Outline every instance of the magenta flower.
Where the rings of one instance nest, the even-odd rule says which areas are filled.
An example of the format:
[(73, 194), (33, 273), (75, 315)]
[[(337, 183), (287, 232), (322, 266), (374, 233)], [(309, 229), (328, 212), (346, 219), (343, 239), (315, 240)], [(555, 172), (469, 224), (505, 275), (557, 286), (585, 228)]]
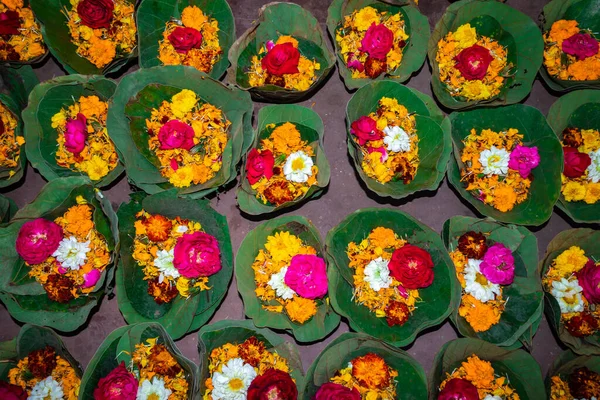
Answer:
[(88, 134), (87, 133), (87, 121), (86, 117), (82, 113), (78, 113), (76, 119), (70, 119), (66, 124), (66, 129), (64, 134), (65, 140), (65, 148), (70, 152), (74, 154), (79, 154), (85, 147)]
[(514, 258), (510, 249), (505, 246), (501, 243), (495, 243), (494, 245), (490, 246), (484, 256), (480, 265), (481, 273), (492, 283), (503, 285), (508, 285), (512, 283), (514, 279), (514, 268), (515, 270)]
[(387, 54), (393, 48), (394, 33), (383, 24), (377, 24), (373, 23), (366, 32), (361, 42), (361, 47), (358, 49), (363, 52), (368, 53), (371, 58), (379, 60), (386, 60)]
[(536, 168), (539, 164), (540, 158), (537, 147), (528, 147), (517, 145), (513, 151), (511, 152), (508, 167), (511, 169), (518, 171), (522, 178), (527, 178), (530, 174), (532, 169)]
[(348, 68), (355, 69), (359, 71), (359, 72), (363, 72), (365, 68), (363, 63), (360, 62), (356, 57), (354, 53), (349, 53), (347, 59), (347, 64)]
[(130, 372), (127, 369), (124, 362), (121, 362), (117, 367), (112, 370), (109, 374), (99, 380), (97, 386), (94, 391), (94, 400), (135, 400), (137, 395), (139, 383), (135, 376)]
[(101, 272), (97, 269), (92, 269), (91, 271), (85, 274), (84, 275), (84, 282), (82, 286), (83, 288), (87, 288), (94, 287), (100, 278), (101, 276)]
[(222, 266), (218, 240), (213, 236), (203, 232), (195, 232), (190, 234), (185, 234), (178, 238), (174, 248), (174, 256), (173, 265), (183, 277), (192, 279), (204, 276), (210, 276), (215, 274), (221, 270)]
[(577, 278), (581, 287), (582, 287), (585, 298), (591, 303), (596, 304), (600, 303), (600, 266), (595, 264), (594, 260), (589, 259), (585, 266), (576, 273)]
[(16, 252), (30, 265), (38, 264), (44, 262), (47, 258), (51, 256), (58, 247), (60, 242), (63, 238), (63, 231), (61, 227), (54, 222), (41, 218), (29, 221), (22, 225), (17, 236), (16, 245)]
[(295, 291), (300, 296), (309, 299), (314, 299), (322, 297), (326, 295), (328, 290), (328, 284), (326, 266), (325, 262), (322, 258), (315, 255), (297, 255), (292, 258), (284, 278), (285, 284)]
[(578, 33), (563, 41), (562, 46), (562, 51), (567, 54), (576, 56), (580, 60), (582, 60), (597, 54), (599, 49), (599, 44), (597, 40), (586, 33), (584, 34)]

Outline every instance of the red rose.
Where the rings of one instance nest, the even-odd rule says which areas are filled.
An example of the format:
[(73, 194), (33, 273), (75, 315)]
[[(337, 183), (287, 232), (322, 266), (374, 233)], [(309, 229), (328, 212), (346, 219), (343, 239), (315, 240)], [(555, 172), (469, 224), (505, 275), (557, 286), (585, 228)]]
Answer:
[(197, 29), (186, 27), (177, 27), (168, 37), (168, 39), (178, 53), (187, 53), (191, 49), (200, 47), (202, 42), (203, 37), (201, 33)]
[(297, 400), (298, 396), (298, 393), (296, 385), (288, 373), (274, 368), (270, 368), (261, 375), (258, 375), (252, 382), (248, 389), (247, 400)]
[(368, 53), (370, 58), (381, 60), (385, 60), (389, 51), (390, 51), (393, 45), (394, 35), (392, 31), (382, 24), (377, 25), (373, 23), (366, 32), (361, 42), (360, 51)]
[(298, 67), (300, 57), (300, 53), (297, 48), (294, 47), (290, 42), (276, 45), (262, 58), (261, 62), (262, 68), (272, 75), (280, 76), (286, 74), (294, 74), (299, 72)]
[(161, 150), (182, 148), (180, 149), (190, 150), (194, 145), (193, 139), (195, 134), (193, 128), (189, 125), (178, 120), (170, 120), (160, 128), (158, 138)]
[(562, 46), (562, 51), (567, 54), (576, 56), (578, 60), (583, 60), (597, 54), (599, 49), (599, 44), (597, 40), (587, 33), (578, 33), (563, 41)]
[(20, 26), (21, 26), (20, 19), (18, 12), (12, 11), (7, 11), (0, 14), (0, 35), (18, 35)]
[(258, 151), (257, 149), (253, 148), (249, 153), (247, 157), (246, 168), (246, 175), (248, 180), (251, 185), (259, 181), (262, 176), (269, 180), (273, 175), (274, 159), (273, 153), (269, 150)]
[(83, 24), (93, 29), (102, 28), (109, 28), (113, 17), (114, 4), (112, 0), (82, 0), (77, 7), (77, 13)]
[(322, 385), (318, 390), (312, 400), (361, 400), (361, 396), (356, 388), (349, 389), (342, 385), (335, 383), (329, 382)]
[(476, 44), (461, 51), (455, 58), (456, 63), (455, 66), (461, 73), (466, 80), (480, 80), (484, 78), (490, 64), (494, 60), (489, 50)]
[(18, 233), (16, 241), (16, 251), (30, 266), (44, 262), (58, 247), (60, 242), (63, 238), (63, 231), (61, 226), (52, 221), (41, 218), (37, 218), (22, 225)]
[(443, 390), (438, 394), (438, 400), (478, 400), (480, 399), (477, 388), (469, 381), (465, 379), (455, 378), (448, 381), (445, 386)]
[(7, 400), (26, 400), (28, 397), (27, 392), (23, 390), (20, 386), (13, 385), (3, 381), (0, 381), (0, 399)]
[(98, 384), (94, 391), (94, 400), (135, 400), (137, 395), (138, 387), (138, 381), (133, 374), (128, 371), (123, 361), (107, 375), (99, 380)]
[(213, 236), (203, 232), (195, 232), (191, 234), (185, 234), (178, 238), (174, 248), (174, 257), (173, 264), (180, 274), (187, 278), (197, 278), (201, 276), (210, 276), (220, 271), (222, 267), (221, 262), (219, 245), (217, 239)]
[(402, 247), (395, 250), (389, 264), (390, 274), (397, 280), (407, 289), (415, 289), (428, 287), (433, 282), (434, 276), (433, 268), (434, 264), (429, 253), (425, 250), (413, 245), (407, 244)]
[(582, 287), (585, 298), (591, 303), (596, 304), (600, 304), (600, 266), (596, 265), (594, 261), (590, 259), (583, 268), (576, 273), (579, 284)]
[(377, 129), (377, 125), (375, 121), (371, 118), (367, 116), (362, 116), (351, 124), (351, 133), (355, 135), (358, 139), (361, 146), (365, 145), (369, 141), (380, 140), (382, 136), (382, 132)]
[(578, 150), (572, 147), (563, 147), (564, 157), (564, 169), (563, 173), (566, 177), (573, 178), (577, 178), (583, 175), (588, 167), (591, 163), (591, 159), (588, 154), (579, 152)]

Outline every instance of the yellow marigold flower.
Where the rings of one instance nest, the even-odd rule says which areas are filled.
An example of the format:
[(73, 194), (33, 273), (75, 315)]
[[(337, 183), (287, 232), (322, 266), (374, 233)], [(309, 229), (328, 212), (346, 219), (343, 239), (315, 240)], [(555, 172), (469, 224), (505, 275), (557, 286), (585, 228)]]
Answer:
[(208, 21), (208, 17), (203, 13), (201, 9), (196, 6), (189, 6), (184, 8), (181, 16), (181, 20), (184, 26), (198, 30), (200, 30), (204, 24)]
[(293, 256), (299, 253), (302, 246), (302, 242), (301, 239), (287, 231), (281, 231), (267, 238), (267, 242), (265, 244), (265, 248), (271, 255), (274, 262), (289, 262)]
[(184, 89), (172, 97), (171, 110), (173, 114), (176, 118), (182, 118), (196, 106), (197, 100), (196, 94), (192, 90)]
[(373, 7), (367, 6), (358, 11), (354, 17), (354, 21), (356, 29), (360, 31), (366, 31), (374, 22), (375, 24), (379, 23), (379, 15), (377, 10)]
[(65, 113), (63, 109), (61, 111), (55, 114), (51, 119), (51, 127), (55, 129), (61, 127), (63, 127), (66, 123), (67, 118)]
[(580, 201), (584, 199), (586, 195), (586, 189), (584, 185), (576, 181), (569, 181), (562, 187), (562, 193), (566, 201)]
[(585, 194), (584, 201), (588, 204), (594, 204), (600, 200), (600, 183), (588, 183), (586, 187), (586, 196)]
[(463, 83), (462, 93), (467, 97), (473, 100), (484, 100), (489, 98), (492, 96), (492, 92), (490, 90), (489, 86), (484, 83), (480, 80), (474, 80), (468, 81)]
[(276, 43), (277, 44), (291, 43), (295, 48), (298, 48), (298, 40), (289, 35), (285, 35), (279, 37)]
[(109, 173), (109, 168), (108, 163), (99, 156), (95, 155), (89, 160), (83, 163), (82, 166), (82, 170), (86, 172), (91, 180), (93, 181), (101, 179)]
[(15, 139), (18, 145), (21, 146), (24, 144), (25, 144), (25, 140), (24, 137), (20, 136), (17, 136), (16, 139)]
[(567, 276), (573, 273), (578, 271), (584, 267), (588, 260), (588, 256), (585, 256), (585, 251), (579, 247), (573, 246), (561, 253), (554, 261), (556, 269), (560, 272), (562, 276)]
[(551, 394), (550, 396), (551, 400), (572, 400), (573, 396), (571, 395), (568, 383), (564, 381), (558, 376), (551, 376)]
[(480, 389), (483, 388), (491, 388), (494, 382), (494, 370), (490, 362), (480, 359), (478, 356), (474, 355), (467, 358), (467, 361), (462, 363), (462, 367), (464, 368), (466, 375), (466, 379), (470, 381), (475, 386)]
[(592, 129), (581, 129), (581, 136), (584, 144), (577, 149), (581, 152), (589, 153), (600, 149), (600, 132), (596, 130)]
[(454, 39), (459, 42), (460, 48), (466, 48), (474, 45), (477, 41), (477, 33), (475, 29), (471, 25), (467, 23), (460, 26), (453, 34)]
[(303, 298), (298, 296), (294, 296), (292, 300), (288, 301), (285, 307), (286, 312), (290, 319), (295, 322), (302, 324), (304, 323), (314, 316), (317, 312), (316, 302), (314, 300)]
[(493, 206), (497, 209), (502, 212), (506, 212), (512, 210), (514, 206), (517, 201), (517, 195), (511, 186), (507, 184), (498, 184), (494, 191), (493, 202)]
[(189, 281), (187, 278), (183, 277), (179, 277), (176, 283), (176, 287), (180, 295), (185, 298), (189, 297)]
[(23, 1), (24, 0), (1, 0), (2, 5), (3, 4), (11, 10), (15, 10), (18, 8), (22, 8), (24, 4)]
[(190, 165), (181, 167), (170, 176), (169, 181), (172, 184), (176, 187), (189, 187), (194, 177), (193, 173), (193, 169)]

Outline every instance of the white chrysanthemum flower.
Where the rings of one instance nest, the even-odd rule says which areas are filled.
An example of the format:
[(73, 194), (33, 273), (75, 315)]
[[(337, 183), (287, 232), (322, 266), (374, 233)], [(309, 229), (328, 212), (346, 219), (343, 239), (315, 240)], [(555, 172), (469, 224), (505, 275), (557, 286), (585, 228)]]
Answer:
[(300, 183), (306, 182), (312, 174), (313, 161), (304, 151), (296, 151), (287, 157), (283, 170), (285, 176), (288, 181)]
[(493, 395), (488, 394), (483, 400), (501, 400), (503, 399), (499, 396)]
[(80, 267), (85, 264), (87, 258), (86, 255), (90, 250), (90, 241), (84, 242), (85, 243), (79, 242), (73, 235), (68, 238), (63, 238), (58, 247), (52, 255), (57, 261), (61, 263), (62, 267), (73, 270), (79, 270)]
[(172, 393), (170, 389), (166, 388), (164, 380), (155, 376), (151, 380), (145, 380), (139, 388), (137, 393), (136, 400), (167, 400)]
[(390, 276), (389, 264), (389, 260), (384, 259), (381, 257), (376, 258), (378, 259), (373, 260), (366, 265), (364, 272), (365, 276), (364, 279), (374, 291), (378, 291), (384, 288), (389, 288), (392, 282), (392, 278)]
[(177, 225), (176, 231), (179, 233), (184, 233), (188, 231), (188, 227), (184, 225), (179, 225), (178, 227)]
[(586, 170), (588, 175), (588, 180), (594, 183), (600, 182), (600, 149), (589, 153), (591, 159), (591, 163)]
[(61, 384), (49, 376), (35, 385), (27, 399), (30, 400), (62, 400), (64, 396), (63, 390)]
[(481, 260), (469, 259), (468, 260), (464, 270), (464, 277), (466, 283), (465, 292), (471, 295), (480, 301), (484, 303), (495, 299), (496, 295), (500, 295), (501, 292), (500, 285), (489, 282), (481, 272), (480, 269)]
[(285, 280), (284, 280), (288, 267), (286, 266), (281, 269), (278, 273), (272, 274), (270, 279), (267, 284), (275, 291), (277, 296), (283, 298), (281, 299), (287, 300), (292, 299), (296, 292), (285, 284)]
[(246, 364), (241, 358), (233, 358), (228, 361), (226, 365), (222, 367), (222, 372), (213, 372), (212, 379), (213, 389), (211, 393), (213, 400), (246, 400), (247, 396), (247, 391), (250, 385), (256, 376), (256, 372), (250, 364)]
[(558, 302), (562, 313), (581, 312), (584, 310), (584, 305), (582, 297), (582, 288), (579, 284), (577, 278), (574, 276), (568, 279), (563, 278), (559, 281), (553, 281), (552, 284), (551, 294)]
[(408, 134), (401, 127), (395, 126), (386, 126), (383, 131), (385, 135), (384, 139), (384, 143), (388, 151), (401, 152), (406, 152), (410, 150), (410, 139)]
[(483, 168), (483, 173), (486, 175), (506, 175), (508, 172), (508, 165), (510, 158), (510, 154), (503, 148), (497, 148), (493, 146), (488, 150), (483, 150), (480, 154), (479, 160)]
[(157, 253), (153, 263), (160, 273), (159, 278), (159, 283), (163, 282), (165, 277), (170, 277), (175, 279), (179, 277), (180, 275), (179, 271), (175, 268), (173, 263), (174, 257), (174, 249), (173, 247), (170, 251), (163, 250), (159, 250)]

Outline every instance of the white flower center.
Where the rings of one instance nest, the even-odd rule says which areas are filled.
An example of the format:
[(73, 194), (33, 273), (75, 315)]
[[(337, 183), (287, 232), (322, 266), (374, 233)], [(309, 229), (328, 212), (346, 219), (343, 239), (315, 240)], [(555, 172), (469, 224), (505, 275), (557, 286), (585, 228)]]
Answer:
[(410, 150), (410, 138), (408, 134), (401, 127), (395, 126), (387, 126), (384, 130), (385, 137), (384, 138), (384, 142), (388, 151), (399, 152), (406, 152)]
[(506, 175), (508, 172), (508, 165), (510, 158), (510, 154), (503, 148), (498, 149), (494, 145), (489, 149), (483, 150), (480, 154), (479, 160), (483, 168), (483, 173), (486, 175)]
[(213, 390), (211, 394), (213, 400), (246, 400), (248, 388), (256, 376), (256, 372), (250, 364), (246, 364), (241, 358), (232, 358), (222, 368), (221, 372), (215, 371), (212, 376)]
[(552, 286), (551, 293), (558, 302), (562, 313), (581, 312), (584, 310), (584, 305), (582, 295), (583, 288), (579, 285), (578, 280), (574, 275), (568, 279), (563, 278), (559, 281), (553, 281)]
[(293, 182), (302, 183), (307, 181), (312, 174), (313, 160), (304, 151), (297, 151), (288, 156), (284, 165), (283, 171), (287, 180)]
[(136, 400), (167, 400), (172, 393), (170, 389), (166, 388), (164, 380), (158, 377), (153, 377), (151, 381), (149, 380), (144, 380), (139, 388), (136, 396)]
[(90, 250), (90, 241), (84, 242), (85, 243), (79, 242), (73, 235), (68, 238), (63, 238), (58, 247), (52, 255), (57, 261), (61, 263), (62, 267), (73, 270), (79, 270), (79, 268), (85, 264), (87, 258), (86, 255)]
[(480, 269), (481, 260), (468, 259), (465, 269), (465, 274), (464, 276), (466, 285), (465, 292), (471, 295), (480, 301), (484, 303), (495, 299), (496, 295), (501, 295), (500, 286), (489, 281), (485, 277), (481, 272)]

